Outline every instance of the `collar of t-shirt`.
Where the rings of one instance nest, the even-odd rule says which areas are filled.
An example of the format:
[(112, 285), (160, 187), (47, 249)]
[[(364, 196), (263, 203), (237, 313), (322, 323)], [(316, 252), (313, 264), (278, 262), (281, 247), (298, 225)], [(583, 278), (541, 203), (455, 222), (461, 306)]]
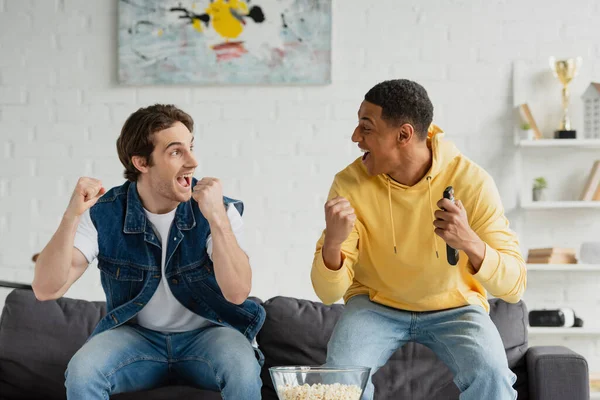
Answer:
[(158, 214), (152, 213), (144, 208), (144, 212), (145, 212), (148, 219), (151, 223), (153, 227), (155, 232), (160, 240), (164, 243), (166, 238), (168, 238), (169, 231), (177, 209), (176, 208), (171, 211), (167, 213), (162, 214)]

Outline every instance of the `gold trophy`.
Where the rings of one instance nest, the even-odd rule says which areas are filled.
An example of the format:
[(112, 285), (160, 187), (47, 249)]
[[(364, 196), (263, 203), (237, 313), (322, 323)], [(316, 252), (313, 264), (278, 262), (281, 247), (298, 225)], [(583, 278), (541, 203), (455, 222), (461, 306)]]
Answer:
[(570, 96), (568, 88), (568, 84), (575, 78), (582, 63), (582, 58), (580, 57), (558, 60), (550, 56), (549, 63), (554, 75), (563, 84), (562, 93), (562, 101), (563, 115), (558, 129), (553, 136), (557, 139), (572, 139), (576, 138), (576, 130), (572, 129), (569, 114), (569, 102)]

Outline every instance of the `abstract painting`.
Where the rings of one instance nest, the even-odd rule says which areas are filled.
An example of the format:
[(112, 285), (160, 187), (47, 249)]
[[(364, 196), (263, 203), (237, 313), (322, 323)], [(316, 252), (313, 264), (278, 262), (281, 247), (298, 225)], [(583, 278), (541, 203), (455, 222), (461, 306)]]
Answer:
[(206, 0), (200, 1), (136, 0), (119, 0), (118, 75), (120, 83), (132, 85), (171, 84), (325, 84), (330, 82), (331, 68), (331, 0)]

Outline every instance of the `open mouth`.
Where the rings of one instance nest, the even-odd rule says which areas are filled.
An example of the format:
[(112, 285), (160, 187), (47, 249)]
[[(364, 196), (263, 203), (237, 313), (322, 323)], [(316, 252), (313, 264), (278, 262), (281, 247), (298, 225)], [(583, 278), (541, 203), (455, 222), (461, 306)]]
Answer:
[(179, 184), (180, 185), (185, 188), (189, 188), (191, 186), (192, 178), (192, 174), (190, 173), (191, 174), (187, 174), (179, 176), (176, 179)]
[(362, 160), (364, 163), (370, 154), (370, 152), (366, 150), (362, 149), (361, 150), (363, 153)]

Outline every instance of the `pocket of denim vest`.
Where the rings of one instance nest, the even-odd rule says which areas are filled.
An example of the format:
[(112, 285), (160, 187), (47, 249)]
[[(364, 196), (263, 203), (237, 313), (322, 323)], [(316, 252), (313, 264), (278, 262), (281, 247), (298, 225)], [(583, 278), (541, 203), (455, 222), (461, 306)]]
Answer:
[(211, 271), (209, 267), (207, 266), (202, 266), (204, 267), (199, 267), (189, 271), (182, 273), (185, 278), (186, 279), (190, 282), (195, 282), (203, 280), (209, 276), (211, 275)]
[(138, 268), (127, 265), (112, 264), (101, 262), (98, 266), (100, 270), (112, 278), (119, 281), (143, 281), (143, 270)]

